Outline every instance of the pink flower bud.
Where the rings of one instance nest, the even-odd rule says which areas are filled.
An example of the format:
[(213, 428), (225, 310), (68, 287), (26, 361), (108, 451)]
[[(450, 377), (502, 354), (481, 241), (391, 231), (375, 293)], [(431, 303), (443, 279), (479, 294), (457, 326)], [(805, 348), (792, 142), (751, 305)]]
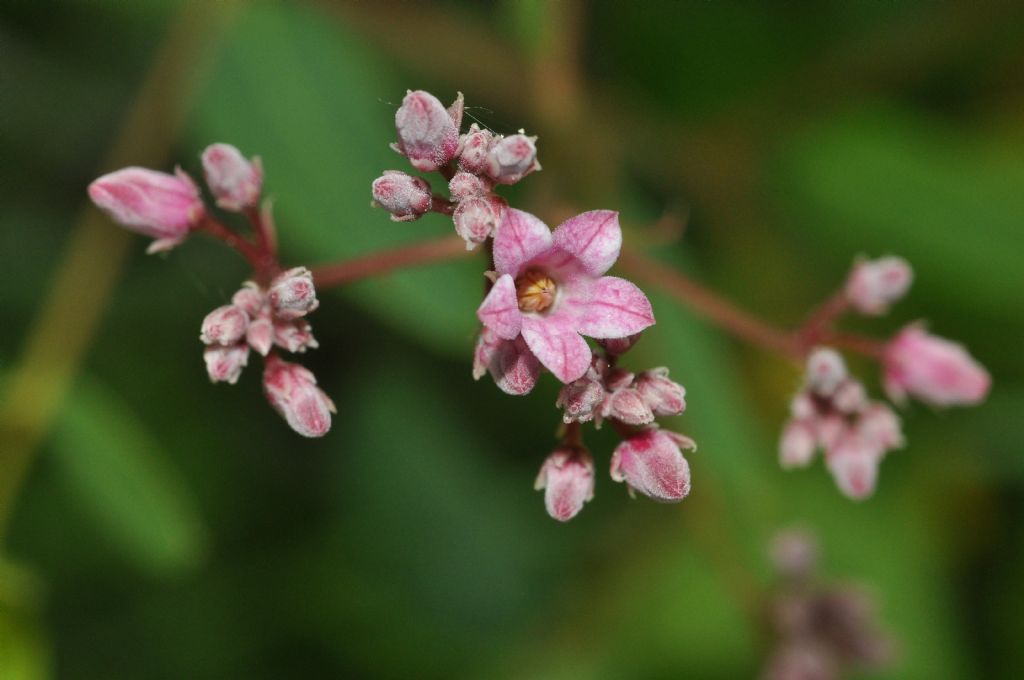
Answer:
[(817, 419), (816, 436), (818, 445), (824, 449), (828, 450), (835, 446), (840, 439), (847, 434), (850, 428), (849, 424), (845, 418), (835, 413), (822, 416)]
[(320, 437), (327, 433), (331, 424), (331, 414), (336, 412), (334, 404), (321, 389), (317, 387), (316, 379), (310, 371), (299, 364), (288, 363), (272, 355), (267, 359), (263, 377), (264, 391), (271, 405), (282, 415), (293, 430), (306, 437)]
[(242, 309), (248, 314), (250, 318), (255, 319), (266, 306), (267, 302), (264, 292), (253, 281), (248, 281), (243, 284), (243, 287), (236, 292), (232, 298), (232, 304)]
[(456, 233), (466, 241), (467, 249), (472, 249), (492, 235), (501, 217), (502, 204), (499, 200), (492, 197), (477, 197), (464, 200), (456, 207), (453, 216)]
[(493, 134), (487, 130), (482, 130), (474, 123), (467, 134), (462, 136), (459, 145), (459, 168), (467, 173), (478, 175), (485, 173), (487, 169), (489, 152), (494, 142)]
[(273, 337), (274, 343), (290, 352), (305, 352), (307, 348), (314, 349), (319, 346), (312, 334), (310, 325), (303, 318), (289, 321), (280, 321), (273, 324)]
[(637, 389), (630, 387), (615, 390), (605, 401), (602, 410), (603, 418), (611, 418), (630, 425), (645, 425), (654, 421), (654, 414)]
[(529, 349), (521, 336), (513, 340), (503, 340), (489, 328), (483, 327), (474, 354), (473, 377), (477, 380), (489, 371), (495, 383), (504, 393), (516, 396), (527, 394), (534, 388), (541, 371), (541, 366), (538, 360)]
[(859, 381), (852, 379), (847, 379), (838, 387), (832, 397), (832, 403), (835, 408), (844, 413), (854, 413), (859, 411), (865, 407), (867, 403), (867, 398), (865, 390), (863, 386)]
[(488, 175), (497, 182), (501, 184), (513, 184), (517, 182), (529, 173), (541, 169), (537, 160), (536, 137), (528, 137), (524, 134), (520, 133), (499, 139), (492, 147), (488, 153), (486, 170)]
[(605, 386), (608, 391), (614, 391), (631, 386), (635, 379), (635, 374), (619, 367), (615, 367), (606, 370), (604, 374), (604, 380)]
[(823, 396), (831, 396), (848, 375), (845, 363), (839, 353), (829, 348), (819, 348), (812, 352), (807, 360), (805, 381), (808, 387), (817, 394)]
[(465, 172), (459, 172), (454, 175), (449, 183), (449, 192), (453, 201), (462, 201), (472, 197), (483, 196), (488, 190), (483, 181), (478, 176)]
[(811, 462), (817, 446), (814, 425), (810, 422), (798, 420), (790, 420), (785, 427), (780, 438), (779, 448), (780, 464), (785, 469), (807, 466)]
[(410, 91), (405, 97), (401, 106), (396, 113), (397, 147), (401, 153), (407, 157), (415, 168), (423, 172), (432, 172), (445, 165), (454, 157), (458, 146), (459, 138), (457, 126), (451, 115), (436, 97), (424, 91)]
[(886, 391), (894, 401), (903, 402), (907, 393), (935, 406), (972, 405), (981, 402), (987, 395), (991, 382), (990, 376), (984, 367), (973, 358), (962, 345), (928, 333), (917, 324), (906, 327), (887, 346), (884, 359), (885, 369), (884, 382)]
[(790, 412), (793, 418), (803, 420), (809, 420), (817, 417), (818, 411), (813, 399), (807, 392), (801, 391), (795, 395), (790, 404)]
[(197, 187), (190, 177), (179, 168), (174, 175), (136, 167), (129, 167), (100, 177), (91, 183), (88, 190), (91, 200), (125, 228), (157, 239), (146, 250), (150, 253), (171, 249), (181, 243), (189, 233), (205, 216), (205, 209)]
[(246, 335), (246, 341), (250, 347), (263, 356), (267, 356), (274, 342), (274, 325), (270, 318), (266, 316), (262, 316), (250, 322)]
[(604, 388), (594, 369), (590, 369), (583, 377), (562, 387), (555, 406), (564, 409), (563, 421), (568, 424), (574, 422), (587, 422), (594, 419), (595, 412), (601, 404), (605, 397)]
[(566, 446), (555, 450), (545, 461), (536, 480), (535, 489), (545, 491), (545, 504), (548, 514), (554, 519), (564, 522), (575, 516), (582, 508), (585, 502), (590, 501), (594, 494), (594, 465), (590, 453), (583, 447)]
[(889, 256), (877, 259), (861, 261), (855, 264), (846, 282), (845, 291), (846, 296), (851, 305), (863, 314), (878, 315), (885, 313), (891, 304), (904, 296), (911, 285), (913, 274), (910, 265), (902, 258)]
[(217, 200), (218, 206), (231, 211), (240, 211), (257, 205), (261, 194), (263, 179), (263, 172), (260, 157), (255, 157), (250, 161), (245, 158), (237, 148), (229, 144), (217, 143), (206, 148), (201, 156), (208, 187)]
[(432, 195), (430, 186), (424, 179), (398, 171), (389, 170), (372, 182), (372, 191), (374, 204), (387, 210), (391, 215), (392, 220), (398, 222), (415, 220), (430, 210), (432, 203)]
[(616, 356), (620, 356), (626, 353), (638, 342), (643, 333), (637, 333), (626, 337), (609, 339), (596, 339), (597, 343), (602, 347), (610, 354)]
[(280, 274), (272, 282), (269, 289), (268, 298), (276, 316), (283, 320), (295, 319), (315, 310), (319, 304), (316, 295), (312, 274), (306, 267), (296, 267)]
[(817, 565), (818, 559), (818, 545), (813, 535), (805, 531), (794, 529), (789, 529), (778, 533), (772, 540), (770, 553), (773, 565), (780, 574), (787, 578), (795, 580), (804, 580), (812, 575)]
[(689, 466), (680, 449), (680, 443), (690, 449), (695, 448), (692, 441), (684, 437), (677, 437), (663, 430), (651, 428), (632, 435), (617, 446), (611, 460), (611, 478), (615, 481), (625, 481), (630, 489), (644, 494), (655, 500), (669, 502), (681, 501), (690, 491), (690, 475)]
[(665, 366), (640, 373), (636, 381), (636, 388), (645, 402), (657, 416), (671, 416), (681, 414), (686, 408), (684, 387), (668, 378), (669, 371)]
[(838, 441), (832, 449), (827, 452), (826, 459), (827, 465), (841, 492), (846, 496), (855, 500), (865, 499), (873, 493), (876, 483), (880, 454), (878, 448), (872, 443), (855, 433), (849, 433)]
[(240, 376), (242, 370), (247, 364), (249, 352), (249, 347), (243, 343), (231, 346), (211, 345), (204, 350), (204, 359), (209, 377), (212, 382), (227, 382), (234, 385)]
[(200, 338), (202, 342), (208, 345), (217, 344), (226, 346), (236, 344), (245, 337), (249, 322), (249, 318), (245, 311), (235, 305), (227, 305), (216, 308), (203, 319)]

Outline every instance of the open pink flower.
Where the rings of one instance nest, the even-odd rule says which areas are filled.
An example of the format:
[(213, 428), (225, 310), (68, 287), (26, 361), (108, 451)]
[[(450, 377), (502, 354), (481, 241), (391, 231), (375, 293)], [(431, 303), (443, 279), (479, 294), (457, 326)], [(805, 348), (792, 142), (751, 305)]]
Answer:
[(494, 241), (494, 263), (499, 277), (476, 313), (482, 323), (501, 339), (513, 340), (521, 335), (529, 349), (543, 365), (565, 384), (580, 378), (590, 366), (592, 353), (583, 336), (605, 339), (630, 336), (654, 324), (650, 302), (637, 286), (624, 279), (603, 275), (618, 258), (622, 239), (617, 212), (602, 210), (586, 212), (563, 223), (552, 233), (542, 221), (527, 212), (510, 209), (505, 211)]

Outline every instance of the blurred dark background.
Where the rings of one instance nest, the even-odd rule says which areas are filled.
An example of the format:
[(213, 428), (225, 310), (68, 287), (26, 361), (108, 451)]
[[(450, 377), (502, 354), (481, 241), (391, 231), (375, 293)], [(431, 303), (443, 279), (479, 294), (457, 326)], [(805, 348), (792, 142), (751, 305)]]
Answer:
[[(0, 467), (0, 508), (10, 520), (0, 570), (0, 676), (7, 678), (275, 678), (290, 677), (743, 678), (755, 676), (768, 647), (758, 613), (772, 582), (764, 549), (774, 531), (797, 521), (819, 533), (827, 577), (866, 583), (901, 651), (890, 678), (1016, 678), (1024, 676), (1024, 531), (1022, 243), (1024, 226), (1024, 5), (1005, 2), (390, 2), (11, 2), (0, 8), (0, 381), (4, 386)], [(580, 209), (619, 208), (628, 240), (648, 247), (776, 324), (791, 325), (838, 285), (855, 255), (900, 254), (916, 267), (915, 289), (887, 318), (851, 326), (885, 336), (915, 318), (966, 344), (994, 375), (993, 393), (982, 408), (938, 412), (916, 405), (904, 412), (908, 447), (885, 460), (876, 497), (857, 505), (840, 496), (822, 465), (786, 474), (776, 465), (776, 439), (799, 368), (726, 336), (653, 290), (657, 323), (627, 360), (633, 367), (667, 364), (688, 389), (689, 411), (668, 425), (698, 439), (692, 496), (676, 507), (631, 499), (604, 474), (615, 437), (587, 434), (600, 472), (596, 499), (567, 526), (548, 519), (532, 479), (555, 440), (554, 380), (517, 399), (469, 376), (481, 269), (476, 260), (416, 269), (327, 294), (311, 321), (322, 348), (303, 358), (340, 408), (332, 432), (320, 441), (301, 440), (267, 407), (252, 365), (235, 387), (208, 384), (197, 337), (202, 316), (227, 300), (247, 273), (240, 258), (199, 237), (165, 257), (144, 256), (144, 240), (125, 234), (86, 204), (85, 186), (98, 174), (131, 164), (199, 173), (200, 149), (221, 140), (263, 157), (286, 260), (309, 265), (448, 233), (452, 224), (440, 215), (401, 225), (369, 206), (369, 184), (383, 169), (404, 167), (392, 150), (394, 110), (408, 88), (427, 88), (447, 102), (464, 91), (471, 116), (499, 132), (537, 133), (543, 170), (505, 194), (552, 224)], [(655, 226), (685, 224), (683, 239), (668, 244)], [(852, 362), (877, 393), (876, 366)]]

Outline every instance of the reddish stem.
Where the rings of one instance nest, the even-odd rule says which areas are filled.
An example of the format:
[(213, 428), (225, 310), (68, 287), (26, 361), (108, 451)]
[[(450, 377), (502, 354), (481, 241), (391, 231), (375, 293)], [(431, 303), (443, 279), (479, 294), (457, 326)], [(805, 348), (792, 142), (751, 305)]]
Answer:
[(849, 307), (848, 299), (844, 289), (840, 289), (811, 313), (798, 331), (803, 346), (808, 347), (818, 343), (825, 334), (827, 330)]
[(455, 203), (439, 195), (433, 195), (430, 211), (450, 216), (454, 213), (456, 205)]
[(312, 267), (315, 284), (318, 290), (340, 286), (361, 279), (390, 272), (405, 267), (457, 259), (469, 254), (462, 240), (450, 237), (445, 237), (440, 239), (432, 240), (373, 253), (333, 264), (328, 264)]

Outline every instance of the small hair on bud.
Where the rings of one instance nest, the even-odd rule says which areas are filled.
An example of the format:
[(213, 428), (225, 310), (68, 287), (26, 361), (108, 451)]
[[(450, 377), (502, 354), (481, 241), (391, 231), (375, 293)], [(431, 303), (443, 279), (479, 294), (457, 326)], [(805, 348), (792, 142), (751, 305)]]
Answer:
[[(678, 502), (687, 496), (690, 490), (690, 469), (675, 438), (660, 429), (648, 428), (630, 436), (618, 445), (612, 456), (610, 474), (613, 481), (626, 482), (629, 488), (661, 502)], [(686, 439), (692, 445), (692, 440)]]
[(279, 275), (272, 281), (269, 289), (268, 298), (276, 316), (281, 319), (288, 320), (298, 318), (316, 309), (319, 304), (316, 295), (312, 274), (306, 267), (297, 267), (286, 271)]
[(206, 148), (201, 157), (208, 186), (217, 201), (217, 205), (226, 210), (239, 211), (257, 206), (261, 195), (263, 180), (263, 169), (259, 157), (254, 157), (251, 161), (245, 158), (237, 148), (229, 144), (217, 143)]
[(476, 175), (466, 172), (459, 172), (454, 175), (449, 183), (449, 190), (452, 200), (457, 201), (462, 201), (470, 198), (483, 196), (489, 190), (482, 179)]
[(655, 416), (673, 416), (682, 414), (686, 407), (685, 396), (686, 392), (683, 386), (669, 379), (669, 370), (665, 366), (643, 372), (636, 378), (636, 388), (641, 397), (650, 408)]
[(226, 346), (236, 344), (244, 338), (249, 324), (249, 318), (245, 311), (234, 305), (225, 305), (215, 309), (205, 317), (202, 324), (200, 338), (202, 342), (208, 345), (218, 344)]
[(469, 132), (461, 137), (458, 148), (458, 164), (460, 169), (468, 174), (481, 175), (487, 172), (488, 164), (488, 155), (494, 143), (494, 136), (490, 131), (481, 129), (475, 123), (470, 126)]
[(891, 304), (902, 298), (909, 289), (913, 278), (912, 268), (906, 260), (898, 257), (890, 256), (871, 260), (862, 260), (856, 263), (851, 271), (846, 283), (845, 292), (847, 299), (854, 308), (865, 315), (881, 315), (887, 311)]
[(273, 354), (267, 359), (263, 377), (264, 390), (269, 402), (287, 422), (292, 429), (302, 436), (311, 437), (320, 437), (327, 433), (331, 425), (331, 414), (336, 412), (334, 404), (319, 387), (312, 372), (298, 364), (283, 361)]
[(555, 450), (545, 461), (535, 483), (535, 489), (545, 491), (545, 506), (549, 515), (558, 521), (565, 522), (577, 515), (585, 503), (594, 497), (594, 465), (590, 452), (581, 446), (565, 446)]
[(391, 215), (392, 220), (399, 222), (416, 220), (431, 209), (432, 201), (432, 194), (430, 186), (424, 179), (412, 176), (400, 171), (389, 170), (375, 180), (372, 185), (372, 192), (374, 204), (387, 210)]
[[(455, 155), (459, 143), (458, 127), (451, 114), (436, 97), (422, 90), (408, 92), (396, 114), (397, 149), (408, 158), (413, 167), (422, 172), (432, 172), (447, 164)], [(456, 99), (457, 109), (461, 112), (462, 106), (459, 99)]]
[(468, 250), (472, 250), (493, 234), (501, 218), (503, 203), (495, 197), (472, 197), (461, 201), (456, 208), (453, 215), (453, 221), (457, 234), (465, 240)]
[(237, 344), (231, 346), (211, 345), (204, 350), (204, 359), (209, 377), (212, 382), (226, 382), (230, 384), (235, 384), (239, 378), (243, 368), (248, 364), (249, 347), (245, 344)]
[(521, 133), (499, 139), (491, 148), (488, 154), (486, 170), (488, 175), (499, 184), (514, 184), (530, 173), (541, 168), (537, 160), (536, 137), (529, 137)]
[(590, 369), (583, 377), (562, 387), (556, 402), (556, 407), (564, 409), (563, 421), (568, 424), (574, 422), (588, 422), (594, 419), (595, 415), (605, 398), (605, 390), (595, 370)]

